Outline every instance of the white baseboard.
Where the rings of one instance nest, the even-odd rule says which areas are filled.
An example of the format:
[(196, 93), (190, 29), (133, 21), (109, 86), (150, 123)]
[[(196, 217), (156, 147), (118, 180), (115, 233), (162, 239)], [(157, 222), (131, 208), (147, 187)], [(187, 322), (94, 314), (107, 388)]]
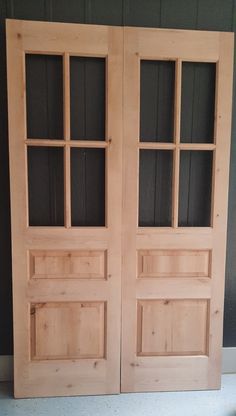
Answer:
[(9, 356), (3, 355), (5, 356), (0, 356), (0, 382), (5, 381), (12, 381), (13, 379), (13, 356)]
[[(222, 353), (222, 372), (223, 374), (232, 373), (236, 373), (236, 347), (233, 347), (229, 348), (223, 348)], [(5, 381), (12, 381), (13, 379), (13, 356), (0, 356), (0, 382)]]
[(230, 347), (226, 348), (223, 348), (222, 355), (222, 372), (223, 374), (232, 373), (236, 373), (236, 347)]

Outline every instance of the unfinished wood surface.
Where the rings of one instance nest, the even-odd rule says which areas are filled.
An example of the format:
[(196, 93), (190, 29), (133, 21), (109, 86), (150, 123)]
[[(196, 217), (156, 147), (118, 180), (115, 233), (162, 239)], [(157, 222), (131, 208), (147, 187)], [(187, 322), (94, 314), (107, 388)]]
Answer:
[[(10, 161), (13, 268), (14, 328), (14, 397), (23, 397), (117, 393), (120, 389), (120, 319), (121, 301), (120, 297), (121, 277), (121, 180), (122, 102), (123, 42), (123, 29), (112, 27), (8, 20), (7, 25), (7, 53)], [(53, 138), (27, 137), (26, 114), (25, 64), (23, 55), (26, 54), (59, 55), (63, 64), (63, 107), (64, 136)], [(106, 130), (106, 140), (100, 142), (95, 139), (79, 141), (70, 140), (70, 56), (102, 57), (106, 60)], [(29, 215), (27, 181), (27, 148), (42, 149), (46, 146), (52, 150), (55, 146), (64, 152), (64, 223), (59, 226), (29, 226)], [(106, 226), (88, 227), (71, 227), (71, 180), (70, 153), (72, 148), (106, 148)], [(40, 192), (39, 186), (34, 192)]]
[[(121, 390), (125, 392), (206, 389), (220, 388), (224, 287), (229, 157), (232, 95), (233, 35), (228, 33), (201, 32), (151, 29), (145, 28), (124, 28), (124, 132), (123, 157), (124, 161), (123, 192), (124, 198), (123, 221), (122, 328), (122, 351)], [(139, 141), (140, 77), (140, 63), (142, 59), (176, 61), (175, 88), (174, 143), (144, 142)], [(192, 142), (182, 143), (180, 135), (181, 105), (182, 92), (181, 83), (181, 68), (185, 61), (190, 62), (211, 62), (216, 64), (216, 83), (214, 141), (207, 143)], [(172, 191), (172, 224), (161, 227), (138, 227), (138, 185), (139, 149), (146, 149), (150, 152), (160, 149), (174, 152)], [(212, 211), (210, 227), (179, 227), (179, 203), (184, 196), (180, 194), (179, 175), (181, 164), (181, 152), (190, 151), (213, 152)], [(195, 206), (201, 194), (195, 196)]]
[(199, 299), (184, 300), (173, 300), (165, 299), (163, 300), (146, 300), (138, 301), (137, 318), (137, 355), (147, 356), (184, 355), (207, 355), (208, 349), (208, 301)]
[(192, 277), (210, 277), (211, 261), (211, 255), (209, 251), (199, 250), (198, 251), (192, 250), (138, 250), (138, 277), (179, 277), (183, 277), (187, 276)]
[(106, 325), (105, 306), (104, 302), (68, 302), (58, 303), (53, 302), (47, 303), (31, 304), (31, 357), (38, 360), (92, 358), (105, 358), (105, 337)]
[[(220, 383), (220, 357), (222, 333), (229, 159), (232, 83), (232, 66), (233, 36), (227, 33), (140, 28), (126, 28), (9, 20), (7, 24), (7, 52), (12, 232), (13, 267), (14, 337), (14, 361), (15, 397), (24, 397), (116, 393), (121, 391), (181, 390), (219, 388)], [(26, 54), (61, 57), (63, 80), (62, 84), (63, 98), (63, 124), (62, 133), (54, 137), (27, 135), (26, 98), (26, 71), (24, 58)], [(106, 60), (106, 98), (105, 137), (92, 137), (88, 140), (71, 137), (70, 90), (70, 56), (88, 58), (101, 58)], [(174, 138), (165, 137), (166, 142), (140, 142), (140, 60), (175, 61), (175, 75)], [(29, 226), (27, 148), (46, 148), (63, 151), (64, 203), (64, 222), (53, 226)], [(216, 95), (214, 137), (207, 143), (181, 142), (180, 133), (182, 81), (181, 69), (185, 61), (212, 63), (216, 65)], [(75, 148), (89, 155), (87, 149), (105, 149), (105, 216), (103, 226), (71, 227), (71, 154)], [(173, 164), (171, 224), (160, 227), (138, 227), (139, 211), (139, 150), (146, 151), (168, 151), (173, 153)], [(179, 227), (179, 175), (181, 164), (181, 151), (213, 152), (211, 223), (206, 227)], [(121, 315), (121, 261), (123, 265), (122, 290), (122, 321)], [(121, 230), (121, 209), (123, 205), (123, 229)], [(122, 339), (121, 367), (120, 372), (120, 339)], [(119, 333), (122, 322), (122, 338)]]
[(30, 277), (38, 279), (47, 278), (47, 279), (54, 278), (69, 278), (92, 279), (106, 279), (107, 257), (107, 253), (104, 251), (91, 251), (30, 251)]

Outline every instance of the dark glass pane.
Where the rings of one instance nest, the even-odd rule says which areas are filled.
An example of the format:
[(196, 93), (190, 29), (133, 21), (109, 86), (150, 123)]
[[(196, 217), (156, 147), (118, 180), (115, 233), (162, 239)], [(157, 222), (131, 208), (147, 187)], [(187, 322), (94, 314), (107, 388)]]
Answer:
[(139, 226), (171, 226), (172, 208), (172, 175), (173, 155), (173, 151), (147, 150), (141, 150), (140, 153), (139, 188)]
[(182, 78), (181, 131), (181, 141), (184, 142), (207, 143), (212, 143), (214, 140), (214, 123), (215, 101), (215, 87), (216, 67), (214, 63), (197, 63), (189, 62), (187, 63), (183, 63)]
[(53, 55), (34, 55), (26, 54), (26, 95), (27, 117), (27, 138), (52, 139), (63, 139), (63, 76), (62, 57)]
[(105, 140), (105, 58), (70, 57), (70, 94), (71, 116), (71, 139), (92, 140)]
[(29, 205), (29, 225), (34, 226), (60, 226), (64, 225), (64, 186), (63, 163), (63, 149), (54, 147), (28, 147), (28, 183)]
[(174, 102), (175, 63), (170, 61), (151, 61), (141, 60), (140, 97), (140, 141), (163, 142), (173, 142)]
[(71, 148), (71, 196), (72, 218), (72, 226), (105, 226), (105, 149), (81, 148)]
[(211, 206), (212, 184), (212, 163), (213, 155), (211, 151), (181, 151), (180, 164), (180, 178), (179, 201), (179, 226), (189, 227), (190, 226), (211, 226)]

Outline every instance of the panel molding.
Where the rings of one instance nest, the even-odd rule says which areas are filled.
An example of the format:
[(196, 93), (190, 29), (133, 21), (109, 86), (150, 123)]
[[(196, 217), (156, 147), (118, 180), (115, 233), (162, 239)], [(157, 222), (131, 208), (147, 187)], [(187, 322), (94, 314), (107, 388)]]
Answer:
[(106, 302), (101, 301), (83, 302), (79, 301), (73, 302), (52, 302), (31, 304), (30, 315), (31, 313), (31, 360), (39, 360), (86, 359), (91, 358), (104, 359), (106, 352)]
[(211, 277), (211, 250), (185, 250), (138, 250), (138, 278), (172, 277)]
[(209, 301), (206, 299), (152, 299), (140, 300), (137, 301), (137, 355), (153, 357), (156, 356), (178, 356), (203, 355), (207, 356), (209, 352)]
[(37, 279), (73, 278), (82, 279), (106, 279), (107, 250), (72, 250), (68, 251), (64, 250), (33, 250), (29, 252), (30, 278)]

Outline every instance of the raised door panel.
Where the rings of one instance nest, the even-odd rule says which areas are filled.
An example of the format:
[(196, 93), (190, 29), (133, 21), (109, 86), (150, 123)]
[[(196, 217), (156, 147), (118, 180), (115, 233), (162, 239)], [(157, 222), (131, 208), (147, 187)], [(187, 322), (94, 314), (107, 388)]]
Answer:
[(105, 330), (106, 332), (105, 311), (106, 307), (104, 302), (70, 302), (58, 303), (53, 302), (42, 304), (31, 304), (31, 355), (32, 359), (44, 360), (57, 359), (97, 358), (105, 358)]
[(85, 251), (32, 251), (29, 253), (30, 259), (30, 277), (36, 279), (49, 279), (56, 278), (54, 279), (64, 278), (87, 279), (106, 279), (107, 257), (106, 251), (97, 251), (93, 250)]
[(145, 277), (210, 277), (211, 255), (210, 251), (198, 250), (138, 250), (138, 277), (144, 278)]
[(137, 354), (138, 356), (193, 355), (206, 355), (208, 351), (208, 300), (190, 299), (186, 300), (146, 300), (138, 301), (137, 327), (138, 331), (137, 338)]

